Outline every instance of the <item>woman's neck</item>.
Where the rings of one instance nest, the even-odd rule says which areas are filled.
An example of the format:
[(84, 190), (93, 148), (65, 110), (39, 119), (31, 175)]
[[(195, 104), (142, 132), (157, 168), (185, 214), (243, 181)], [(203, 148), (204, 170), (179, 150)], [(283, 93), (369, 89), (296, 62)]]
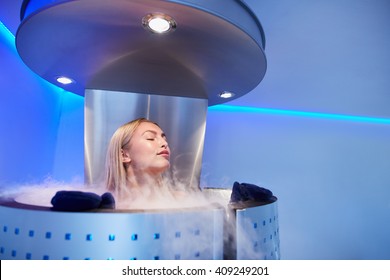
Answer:
[(156, 188), (160, 187), (162, 183), (162, 178), (161, 174), (151, 174), (144, 172), (138, 172), (130, 171), (132, 172), (128, 172), (127, 177), (128, 186), (131, 188), (135, 189)]

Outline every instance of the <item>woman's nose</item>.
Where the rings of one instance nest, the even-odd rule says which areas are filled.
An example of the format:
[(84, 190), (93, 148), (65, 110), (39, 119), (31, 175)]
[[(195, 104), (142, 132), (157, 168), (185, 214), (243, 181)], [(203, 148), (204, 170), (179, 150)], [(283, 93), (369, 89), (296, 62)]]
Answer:
[(163, 147), (167, 148), (168, 146), (168, 142), (163, 138), (161, 138), (160, 143), (161, 147)]

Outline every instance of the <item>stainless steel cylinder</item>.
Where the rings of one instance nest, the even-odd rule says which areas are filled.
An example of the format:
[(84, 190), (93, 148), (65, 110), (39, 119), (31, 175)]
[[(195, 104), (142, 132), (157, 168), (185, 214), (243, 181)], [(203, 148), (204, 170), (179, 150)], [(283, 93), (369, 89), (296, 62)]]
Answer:
[(160, 211), (138, 212), (55, 212), (48, 209), (33, 210), (22, 207), (12, 207), (0, 205), (0, 259), (19, 260), (61, 260), (65, 259), (82, 260), (86, 259), (101, 260), (113, 259), (122, 260), (151, 260), (164, 259), (169, 260), (192, 259), (222, 259), (223, 253), (223, 209), (181, 209)]

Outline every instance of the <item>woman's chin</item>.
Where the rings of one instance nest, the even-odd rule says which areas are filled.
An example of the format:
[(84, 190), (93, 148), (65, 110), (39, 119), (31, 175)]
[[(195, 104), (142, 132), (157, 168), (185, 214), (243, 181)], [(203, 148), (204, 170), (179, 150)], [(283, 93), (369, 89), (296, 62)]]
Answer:
[(169, 164), (165, 164), (160, 166), (154, 166), (156, 167), (152, 168), (150, 173), (148, 174), (152, 174), (156, 176), (160, 175), (168, 170), (170, 166)]

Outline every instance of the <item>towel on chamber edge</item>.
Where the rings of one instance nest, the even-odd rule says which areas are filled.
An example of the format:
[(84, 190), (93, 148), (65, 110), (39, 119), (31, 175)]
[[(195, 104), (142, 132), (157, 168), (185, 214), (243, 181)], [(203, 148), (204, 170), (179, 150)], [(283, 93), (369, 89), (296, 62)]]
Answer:
[(55, 195), (51, 200), (51, 204), (53, 205), (52, 210), (59, 211), (70, 211), (68, 212), (86, 211), (96, 209), (115, 209), (115, 200), (111, 193), (107, 192), (101, 196), (95, 193), (90, 192), (74, 191), (58, 191)]

